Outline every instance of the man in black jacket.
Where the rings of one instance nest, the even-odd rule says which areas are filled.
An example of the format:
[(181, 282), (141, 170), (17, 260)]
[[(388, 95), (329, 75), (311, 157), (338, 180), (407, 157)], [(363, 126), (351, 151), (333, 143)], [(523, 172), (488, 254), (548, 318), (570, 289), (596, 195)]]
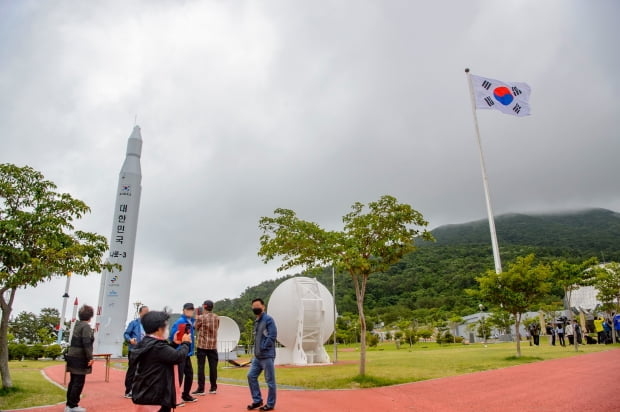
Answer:
[(161, 406), (160, 412), (168, 412), (176, 406), (176, 381), (174, 377), (174, 367), (185, 360), (190, 350), (191, 336), (187, 334), (183, 336), (181, 345), (177, 350), (168, 344), (168, 323), (169, 315), (164, 312), (151, 311), (143, 316), (142, 323), (146, 336), (134, 350), (133, 356), (136, 363), (136, 372), (133, 383), (132, 394), (132, 399), (135, 404), (144, 405), (156, 405)]

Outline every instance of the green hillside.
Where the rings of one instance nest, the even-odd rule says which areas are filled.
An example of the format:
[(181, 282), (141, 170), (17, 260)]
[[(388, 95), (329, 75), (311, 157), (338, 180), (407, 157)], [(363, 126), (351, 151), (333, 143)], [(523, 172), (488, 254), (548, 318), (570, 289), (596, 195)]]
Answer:
[[(620, 214), (604, 209), (590, 209), (590, 210), (567, 213), (531, 215), (521, 214), (509, 214), (497, 217), (495, 221), (499, 244), (512, 245), (528, 245), (532, 246), (570, 248), (593, 254), (597, 254), (604, 250), (617, 250), (620, 233)], [(432, 230), (438, 245), (490, 244), (489, 222), (485, 219), (458, 225), (448, 225)]]
[[(437, 243), (420, 245), (417, 251), (408, 255), (386, 273), (371, 276), (367, 285), (366, 306), (368, 316), (389, 323), (402, 319), (417, 319), (424, 322), (448, 318), (453, 315), (466, 315), (476, 311), (478, 303), (464, 293), (464, 289), (476, 287), (475, 277), (494, 267), (487, 220), (481, 220), (463, 224), (442, 226), (432, 231)], [(495, 218), (503, 266), (518, 256), (534, 253), (541, 258), (551, 260), (559, 258), (577, 262), (596, 255), (599, 260), (620, 261), (620, 214), (605, 209), (593, 209), (583, 211), (552, 214), (508, 214)], [(239, 298), (217, 302), (217, 312), (233, 317), (240, 325), (244, 325), (250, 314), (248, 309), (252, 298), (259, 297), (268, 298), (277, 285), (292, 276), (286, 276), (276, 280), (267, 281), (246, 289)], [(336, 274), (336, 303), (340, 314), (357, 313), (353, 286), (347, 274)], [(318, 280), (331, 289), (331, 269), (317, 276)], [(550, 301), (561, 301), (561, 290), (556, 290)]]

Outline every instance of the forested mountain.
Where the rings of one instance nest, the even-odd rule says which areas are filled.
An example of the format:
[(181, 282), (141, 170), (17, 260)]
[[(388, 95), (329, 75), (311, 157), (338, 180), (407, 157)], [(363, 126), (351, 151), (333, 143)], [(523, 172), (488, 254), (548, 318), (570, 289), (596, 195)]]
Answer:
[[(371, 275), (368, 282), (365, 302), (368, 316), (389, 323), (402, 319), (414, 318), (423, 321), (446, 319), (453, 315), (466, 315), (476, 311), (478, 303), (464, 293), (464, 289), (476, 287), (475, 277), (494, 267), (487, 219), (468, 223), (442, 226), (432, 230), (437, 242), (421, 244), (416, 251), (406, 256), (386, 273)], [(601, 261), (620, 261), (620, 214), (605, 209), (593, 209), (584, 211), (550, 214), (509, 214), (496, 217), (496, 226), (502, 261), (504, 267), (518, 256), (534, 253), (540, 258), (549, 260), (564, 259), (575, 262), (594, 256)], [(218, 313), (232, 317), (242, 326), (250, 316), (249, 308), (251, 299), (255, 297), (268, 298), (277, 285), (292, 276), (286, 276), (279, 279), (267, 281), (246, 289), (239, 298), (220, 301), (216, 303)], [(336, 274), (336, 303), (340, 314), (356, 313), (355, 296), (352, 282), (347, 274)], [(318, 280), (331, 289), (331, 269), (316, 276)], [(560, 290), (556, 290), (549, 301), (559, 302), (562, 296)]]

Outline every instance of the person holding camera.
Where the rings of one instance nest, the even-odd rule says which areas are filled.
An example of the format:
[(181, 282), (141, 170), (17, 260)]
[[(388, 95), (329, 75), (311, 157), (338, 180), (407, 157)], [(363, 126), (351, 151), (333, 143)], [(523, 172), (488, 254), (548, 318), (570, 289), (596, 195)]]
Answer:
[(67, 399), (65, 412), (86, 412), (85, 408), (79, 406), (80, 397), (85, 383), (85, 376), (92, 373), (94, 335), (89, 323), (94, 314), (93, 307), (84, 304), (79, 310), (78, 315), (79, 320), (75, 325), (69, 348), (65, 358), (67, 364), (66, 369), (70, 374), (70, 381), (67, 390)]
[(190, 391), (193, 383), (193, 369), (191, 357), (194, 353), (194, 307), (193, 303), (185, 303), (183, 307), (183, 312), (179, 319), (173, 325), (170, 332), (170, 340), (176, 345), (180, 345), (185, 334), (190, 336), (190, 349), (185, 360), (178, 365), (179, 385), (183, 384), (183, 389), (181, 398), (183, 402), (177, 406), (181, 406), (186, 402), (196, 402), (198, 399), (190, 395)]
[(191, 345), (191, 334), (184, 334), (181, 338), (179, 348), (175, 349), (168, 343), (168, 323), (169, 315), (165, 312), (153, 311), (145, 314), (141, 320), (146, 335), (142, 341), (134, 348), (133, 359), (136, 368), (132, 388), (132, 400), (135, 405), (134, 412), (169, 412), (176, 407), (176, 394), (177, 380), (175, 377), (174, 366), (186, 362)]

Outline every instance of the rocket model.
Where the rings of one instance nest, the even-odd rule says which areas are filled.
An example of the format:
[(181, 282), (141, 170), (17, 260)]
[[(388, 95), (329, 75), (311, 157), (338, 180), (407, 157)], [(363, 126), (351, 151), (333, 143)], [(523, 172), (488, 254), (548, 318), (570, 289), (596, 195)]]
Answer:
[(71, 276), (71, 272), (67, 272), (67, 278), (65, 287), (65, 291), (63, 295), (63, 301), (62, 310), (60, 315), (59, 322), (57, 330), (57, 344), (61, 344), (64, 330), (65, 328), (65, 317), (67, 305), (67, 302), (69, 298), (69, 291)]
[(122, 356), (123, 335), (128, 312), (138, 217), (141, 192), (141, 171), (140, 160), (142, 144), (142, 139), (139, 125), (135, 126), (131, 135), (128, 140), (126, 157), (120, 172), (112, 225), (108, 262), (114, 264), (120, 264), (122, 269), (102, 272), (101, 282), (97, 312), (95, 349), (96, 353), (108, 353), (115, 357)]
[(71, 344), (71, 341), (73, 336), (75, 325), (77, 321), (78, 305), (78, 300), (77, 296), (74, 302), (72, 317), (70, 325), (70, 332), (68, 340), (68, 343)]

